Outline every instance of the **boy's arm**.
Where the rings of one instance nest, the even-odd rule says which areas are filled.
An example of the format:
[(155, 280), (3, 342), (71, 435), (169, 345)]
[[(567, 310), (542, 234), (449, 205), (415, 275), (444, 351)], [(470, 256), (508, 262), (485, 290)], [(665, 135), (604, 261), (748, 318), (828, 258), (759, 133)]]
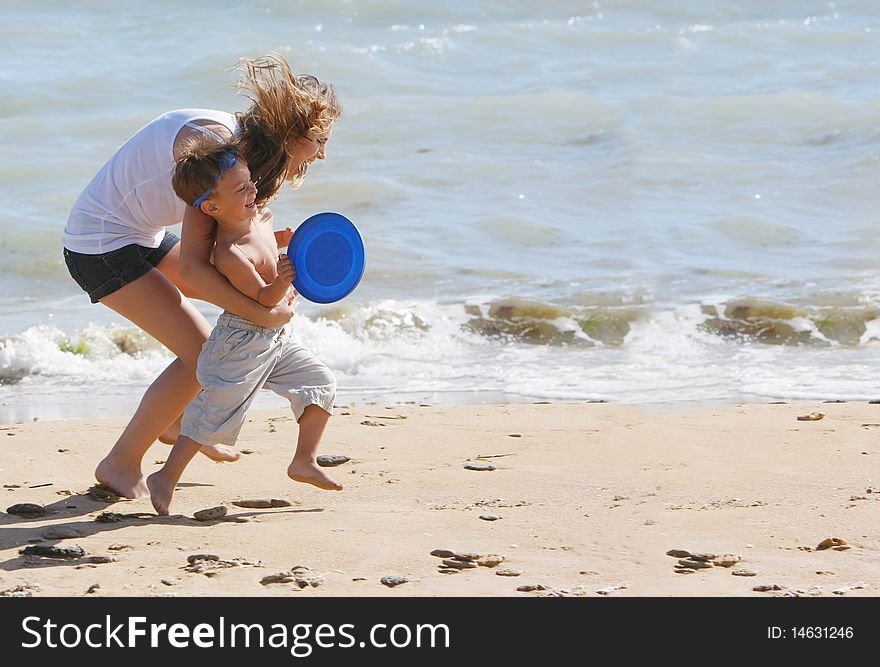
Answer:
[(285, 262), (289, 267), (289, 262), (285, 256), (278, 259), (278, 275), (272, 283), (267, 284), (259, 274), (254, 266), (241, 250), (233, 245), (216, 256), (217, 267), (237, 290), (256, 301), (262, 305), (271, 307), (279, 303), (287, 292), (292, 280), (292, 271), (283, 270)]
[(291, 319), (292, 309), (285, 304), (267, 308), (251, 298), (246, 298), (237, 286), (231, 285), (229, 281), (211, 261), (211, 255), (214, 248), (213, 220), (197, 209), (187, 206), (181, 234), (180, 267), (181, 277), (207, 300), (227, 310), (267, 327), (280, 327)]

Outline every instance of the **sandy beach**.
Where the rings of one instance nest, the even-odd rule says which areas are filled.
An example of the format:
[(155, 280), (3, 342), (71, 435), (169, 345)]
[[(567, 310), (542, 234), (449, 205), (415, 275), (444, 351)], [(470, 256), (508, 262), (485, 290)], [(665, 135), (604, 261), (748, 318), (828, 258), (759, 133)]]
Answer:
[[(330, 471), (346, 488), (332, 493), (289, 481), (285, 474), (297, 430), (290, 414), (280, 410), (252, 412), (237, 445), (245, 453), (237, 463), (219, 464), (199, 456), (184, 475), (168, 517), (156, 517), (148, 499), (113, 502), (88, 496), (94, 467), (124, 425), (124, 420), (35, 422), (0, 428), (2, 509), (29, 502), (46, 508), (41, 518), (0, 513), (0, 596), (638, 596), (876, 596), (880, 590), (880, 406), (863, 403), (811, 403), (650, 409), (610, 404), (552, 404), (446, 407), (415, 405), (340, 405), (325, 436), (320, 453), (351, 458)], [(62, 559), (19, 553), (30, 546), (82, 547), (82, 557)], [(170, 450), (158, 442), (145, 457), (145, 473), (155, 470)], [(245, 508), (232, 503), (256, 499), (289, 501), (285, 507)], [(225, 518), (195, 521), (196, 510), (225, 506)], [(407, 579), (394, 587), (381, 583), (384, 576)], [(841, 538), (834, 548), (818, 548), (826, 538)], [(696, 559), (667, 555), (672, 549), (690, 552)], [(813, 412), (825, 415), (814, 422), (797, 419)], [(490, 470), (468, 469), (469, 462), (495, 466)]]

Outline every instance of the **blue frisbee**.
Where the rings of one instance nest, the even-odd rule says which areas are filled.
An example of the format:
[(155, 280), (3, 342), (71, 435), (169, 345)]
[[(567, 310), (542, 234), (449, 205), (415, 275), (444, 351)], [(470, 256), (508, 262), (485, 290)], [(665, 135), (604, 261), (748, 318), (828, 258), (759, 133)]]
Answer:
[(330, 303), (340, 300), (352, 292), (361, 280), (365, 266), (365, 255), (363, 241), (355, 225), (344, 216), (333, 212), (323, 212), (310, 217), (295, 230), (288, 247), (288, 256), (296, 271), (293, 285), (304, 298), (316, 303)]

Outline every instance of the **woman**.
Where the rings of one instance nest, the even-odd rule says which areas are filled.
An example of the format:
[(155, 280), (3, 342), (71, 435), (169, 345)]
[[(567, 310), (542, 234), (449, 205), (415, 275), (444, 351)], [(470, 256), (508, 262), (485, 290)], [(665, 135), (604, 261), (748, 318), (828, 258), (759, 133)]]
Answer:
[[(198, 355), (212, 328), (188, 299), (199, 298), (267, 327), (283, 326), (294, 315), (290, 301), (269, 309), (242, 294), (215, 270), (211, 262), (214, 220), (178, 199), (171, 188), (171, 172), (186, 143), (196, 135), (208, 135), (221, 142), (235, 133), (257, 188), (256, 202), (260, 207), (276, 195), (286, 180), (299, 187), (311, 162), (325, 157), (326, 144), (341, 110), (333, 88), (310, 75), (294, 75), (281, 55), (271, 54), (258, 59), (243, 59), (239, 64), (245, 78), (240, 85), (253, 104), (247, 111), (235, 115), (215, 110), (185, 109), (163, 114), (134, 134), (101, 169), (75, 202), (64, 233), (64, 257), (72, 277), (92, 299), (112, 309), (164, 344), (177, 357), (149, 387), (130, 422), (95, 472), (98, 481), (123, 497), (137, 498), (149, 496), (141, 470), (141, 459), (156, 439), (173, 444), (182, 412), (200, 390), (195, 374)], [(201, 448), (211, 459), (231, 461), (239, 457), (233, 451), (220, 445)], [(164, 228), (183, 219), (182, 241)], [(280, 247), (285, 247), (292, 233), (289, 228), (275, 235)]]

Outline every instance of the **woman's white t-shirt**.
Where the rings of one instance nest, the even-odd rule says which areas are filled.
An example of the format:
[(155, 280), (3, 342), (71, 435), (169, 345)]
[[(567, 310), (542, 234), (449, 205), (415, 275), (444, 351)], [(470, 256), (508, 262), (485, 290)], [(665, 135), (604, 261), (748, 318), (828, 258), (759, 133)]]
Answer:
[(63, 246), (71, 251), (86, 254), (101, 254), (132, 244), (156, 249), (165, 235), (165, 227), (182, 221), (186, 205), (173, 192), (171, 181), (174, 166), (173, 143), (182, 128), (193, 121), (209, 120), (235, 131), (237, 126), (235, 116), (226, 112), (202, 109), (184, 109), (164, 113), (139, 130), (119, 148), (81, 193), (71, 211), (64, 231)]

